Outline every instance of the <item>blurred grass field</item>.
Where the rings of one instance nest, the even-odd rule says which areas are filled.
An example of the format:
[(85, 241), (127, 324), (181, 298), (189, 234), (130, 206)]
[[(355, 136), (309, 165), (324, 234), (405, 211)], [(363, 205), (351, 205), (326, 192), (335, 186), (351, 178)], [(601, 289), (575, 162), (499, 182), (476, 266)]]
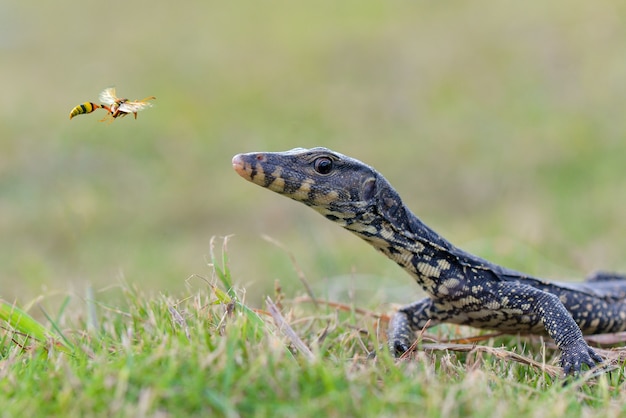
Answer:
[[(626, 5), (616, 1), (592, 3), (577, 1), (542, 3), (317, 1), (313, 2), (169, 2), (80, 3), (65, 1), (32, 3), (0, 3), (0, 229), (0, 291), (4, 300), (27, 300), (38, 295), (78, 292), (91, 283), (97, 290), (124, 281), (161, 293), (184, 290), (188, 276), (212, 274), (206, 260), (211, 236), (231, 235), (229, 254), (234, 280), (247, 287), (249, 300), (260, 300), (278, 278), (288, 294), (301, 288), (287, 254), (261, 237), (266, 234), (288, 246), (320, 297), (401, 303), (415, 299), (420, 292), (406, 274), (358, 240), (303, 206), (246, 183), (234, 173), (229, 160), (238, 152), (326, 146), (364, 161), (382, 171), (417, 215), (457, 245), (499, 263), (552, 279), (579, 279), (594, 269), (626, 270), (626, 140), (626, 25)], [(113, 84), (124, 98), (158, 97), (153, 108), (109, 125), (99, 123), (101, 112), (68, 120), (69, 111), (83, 101), (97, 101), (99, 91)]]

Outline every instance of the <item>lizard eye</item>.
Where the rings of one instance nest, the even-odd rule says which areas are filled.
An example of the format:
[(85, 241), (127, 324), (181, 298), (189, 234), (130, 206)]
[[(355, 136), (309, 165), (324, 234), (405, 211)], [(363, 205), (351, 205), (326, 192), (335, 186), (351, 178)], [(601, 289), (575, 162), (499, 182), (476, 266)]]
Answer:
[(320, 157), (315, 160), (313, 164), (314, 164), (314, 168), (317, 173), (324, 175), (329, 174), (333, 167), (333, 163), (331, 159), (327, 157)]

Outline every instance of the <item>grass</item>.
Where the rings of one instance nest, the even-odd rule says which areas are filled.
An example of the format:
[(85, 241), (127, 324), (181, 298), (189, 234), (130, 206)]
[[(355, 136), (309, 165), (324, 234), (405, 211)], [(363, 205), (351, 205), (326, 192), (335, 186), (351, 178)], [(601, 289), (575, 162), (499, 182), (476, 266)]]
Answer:
[[(383, 314), (420, 297), (420, 290), (395, 264), (373, 253), (367, 245), (301, 206), (247, 183), (234, 174), (229, 162), (235, 153), (323, 145), (360, 159), (382, 171), (415, 213), (453, 243), (497, 263), (549, 279), (578, 280), (595, 269), (626, 271), (623, 209), (626, 204), (624, 91), (626, 30), (617, 17), (625, 12), (622, 2), (554, 1), (548, 4), (507, 1), (486, 4), (353, 0), (304, 3), (188, 1), (185, 6), (139, 0), (119, 6), (61, 0), (32, 6), (18, 2), (0, 4), (0, 79), (5, 80), (0, 98), (0, 294), (6, 329), (1, 340), (0, 379), (3, 415), (208, 415), (368, 415), (485, 416), (619, 416), (624, 403), (622, 370), (565, 386), (538, 368), (513, 361), (501, 348), (543, 364), (544, 345), (534, 340), (502, 337), (479, 342), (492, 351), (440, 351), (423, 341), (416, 358), (397, 362), (380, 350), (375, 361), (366, 357), (384, 343), (384, 320), (360, 314), (358, 308)], [(154, 108), (106, 126), (89, 114), (68, 120), (69, 110), (112, 84), (129, 99), (155, 95)], [(229, 236), (230, 266), (211, 262), (210, 236)], [(300, 298), (309, 294), (350, 307), (347, 312), (323, 303), (318, 309)], [(440, 326), (435, 337), (442, 340), (470, 335), (472, 331)], [(302, 349), (276, 325), (281, 317), (311, 354)], [(281, 314), (268, 317), (268, 294)], [(548, 365), (556, 364), (549, 343), (544, 355)], [(207, 274), (207, 260), (223, 269)], [(305, 272), (309, 289), (298, 278)]]
[[(245, 289), (233, 283), (225, 255), (213, 258), (214, 275), (210, 278), (191, 277), (187, 294), (179, 296), (148, 295), (131, 286), (119, 285), (123, 297), (118, 306), (99, 301), (100, 296), (71, 303), (81, 307), (76, 311), (64, 310), (53, 321), (53, 330), (61, 330), (66, 344), (45, 344), (56, 331), (41, 330), (36, 321), (5, 326), (0, 348), (0, 401), (3, 405), (2, 416), (206, 416), (412, 416), (443, 417), (482, 416), (514, 417), (539, 414), (546, 417), (575, 416), (619, 416), (624, 413), (625, 395), (623, 370), (565, 381), (551, 373), (556, 369), (544, 363), (554, 361), (555, 352), (535, 343), (508, 337), (480, 342), (486, 350), (461, 351), (452, 345), (423, 343), (414, 356), (396, 361), (384, 348), (384, 317), (348, 304), (307, 303), (301, 298), (289, 298), (278, 288), (263, 310), (250, 308), (245, 301)], [(497, 354), (508, 353), (499, 345), (523, 347), (521, 356), (535, 363), (534, 367)], [(32, 338), (17, 337), (16, 329)], [(86, 313), (91, 308), (97, 312), (92, 318)], [(452, 328), (442, 333), (459, 331)]]

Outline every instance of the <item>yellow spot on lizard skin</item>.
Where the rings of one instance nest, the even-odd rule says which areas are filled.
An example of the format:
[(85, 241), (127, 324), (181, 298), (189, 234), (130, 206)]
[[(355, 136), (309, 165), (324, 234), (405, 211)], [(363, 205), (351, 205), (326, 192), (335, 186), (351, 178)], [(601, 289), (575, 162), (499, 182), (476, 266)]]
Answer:
[(389, 241), (392, 241), (395, 236), (395, 234), (393, 230), (384, 227), (382, 228), (381, 228), (379, 232), (381, 236), (385, 239)]
[(268, 187), (271, 191), (282, 193), (284, 190), (285, 182), (283, 177), (282, 179), (282, 174), (283, 170), (282, 167), (278, 167), (269, 175), (275, 179)]
[(441, 270), (446, 270), (450, 269), (451, 265), (450, 264), (447, 260), (443, 259), (441, 259), (437, 261), (438, 265), (439, 266)]
[(406, 268), (411, 265), (413, 255), (411, 252), (403, 250), (398, 254), (392, 256), (390, 255), (389, 257), (399, 263)]
[(454, 278), (450, 278), (448, 279), (447, 279), (443, 282), (443, 286), (447, 288), (448, 290), (453, 289), (459, 286), (460, 282), (458, 279)]
[(477, 294), (483, 291), (483, 286), (479, 285), (476, 285), (471, 287), (471, 291), (473, 294)]
[[(416, 242), (412, 245), (414, 245), (413, 251), (417, 253), (422, 253), (425, 249), (426, 248), (425, 245), (419, 242)], [(429, 255), (424, 255), (424, 258), (429, 260), (433, 257), (427, 256)]]
[(486, 307), (491, 310), (497, 310), (501, 308), (500, 302), (499, 304), (496, 300), (494, 300), (490, 302), (486, 305)]
[(275, 179), (268, 187), (270, 190), (281, 193), (284, 191), (285, 182), (283, 178), (279, 177), (276, 177)]
[(316, 203), (321, 204), (328, 204), (334, 202), (339, 199), (338, 198), (339, 196), (338, 192), (333, 190), (323, 196), (321, 196), (316, 199)]
[(450, 305), (456, 308), (465, 308), (469, 305), (476, 305), (480, 304), (480, 300), (472, 296), (471, 296), (457, 300), (450, 301)]
[(253, 182), (259, 185), (263, 185), (265, 181), (265, 175), (263, 167), (261, 164), (256, 164), (255, 169), (256, 167), (256, 173), (253, 179), (252, 180)]
[(283, 171), (282, 167), (277, 167), (271, 174), (271, 176), (277, 178), (282, 177), (282, 173)]
[(493, 312), (492, 312), (488, 310), (483, 310), (481, 311), (477, 311), (467, 313), (468, 317), (475, 319), (481, 319), (493, 315)]
[(376, 229), (374, 226), (368, 225), (370, 226), (363, 227), (359, 230), (370, 234), (375, 234), (377, 230)]
[(309, 198), (309, 196), (311, 189), (311, 185), (315, 183), (315, 181), (314, 180), (309, 178), (304, 180), (301, 185), (290, 197), (296, 200), (300, 200), (301, 201)]
[(437, 268), (427, 263), (419, 262), (416, 266), (419, 272), (425, 276), (437, 278), (439, 278), (440, 274), (440, 270)]

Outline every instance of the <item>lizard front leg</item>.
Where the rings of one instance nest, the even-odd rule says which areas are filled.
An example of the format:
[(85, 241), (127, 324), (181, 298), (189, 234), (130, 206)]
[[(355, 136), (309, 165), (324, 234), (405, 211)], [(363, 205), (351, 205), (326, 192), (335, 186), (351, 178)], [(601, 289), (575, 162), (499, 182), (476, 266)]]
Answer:
[(539, 290), (534, 287), (513, 282), (502, 282), (496, 289), (497, 299), (501, 304), (501, 308), (512, 315), (527, 314), (535, 314), (540, 318), (547, 332), (553, 339), (561, 351), (561, 358), (560, 362), (566, 374), (572, 373), (577, 374), (580, 370), (582, 364), (586, 364), (591, 367), (604, 360), (584, 341), (582, 332), (567, 310), (556, 295)]
[(431, 298), (426, 298), (405, 306), (399, 309), (390, 322), (388, 332), (388, 342), (391, 352), (398, 356), (409, 350), (415, 339), (415, 333), (422, 330), (426, 326), (433, 326), (445, 321), (445, 319), (436, 309)]

